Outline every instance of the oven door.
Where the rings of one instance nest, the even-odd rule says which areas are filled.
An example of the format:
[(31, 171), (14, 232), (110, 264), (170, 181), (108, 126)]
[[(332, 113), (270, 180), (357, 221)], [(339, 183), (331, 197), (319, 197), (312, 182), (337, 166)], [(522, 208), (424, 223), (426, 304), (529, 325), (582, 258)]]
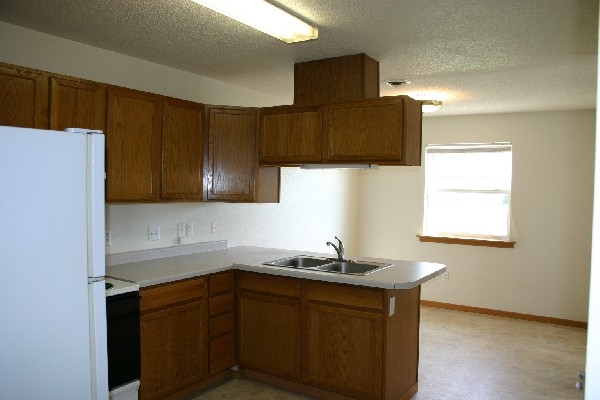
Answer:
[(106, 300), (107, 306), (107, 337), (108, 359), (108, 371), (109, 391), (126, 383), (139, 379), (140, 375), (140, 329), (139, 306), (139, 291), (108, 296)]

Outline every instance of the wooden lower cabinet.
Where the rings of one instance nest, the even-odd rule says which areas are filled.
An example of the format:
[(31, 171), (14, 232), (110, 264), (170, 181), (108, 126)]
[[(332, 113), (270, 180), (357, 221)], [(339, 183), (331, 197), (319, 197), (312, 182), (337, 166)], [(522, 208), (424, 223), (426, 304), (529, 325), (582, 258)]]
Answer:
[(247, 376), (324, 399), (407, 400), (417, 391), (418, 345), (420, 286), (412, 289), (392, 290), (283, 277), (239, 271), (238, 276), (238, 359), (240, 367), (248, 369)]
[(160, 399), (186, 388), (208, 377), (207, 334), (207, 307), (205, 277), (168, 284), (148, 287), (140, 290), (141, 300), (140, 306), (141, 312), (140, 322), (141, 336), (141, 364), (140, 399), (145, 400)]
[(211, 275), (143, 288), (140, 292), (142, 365), (140, 391), (140, 400), (182, 399), (231, 376), (230, 368), (239, 364), (243, 375), (322, 399), (407, 400), (417, 392), (420, 287), (403, 290), (391, 290), (302, 279), (243, 271), (226, 271)]
[(382, 351), (383, 347), (382, 326), (382, 317), (381, 313), (354, 310), (342, 307), (308, 303), (307, 308), (306, 355), (306, 383), (336, 392), (360, 398), (372, 399), (380, 397), (382, 384)]
[(210, 275), (208, 278), (209, 286), (209, 374), (212, 376), (223, 372), (236, 365), (235, 340), (235, 325), (234, 274), (232, 270), (227, 272)]
[(300, 280), (263, 274), (240, 272), (238, 276), (238, 290), (237, 294), (238, 310), (237, 328), (238, 336), (238, 358), (240, 365), (258, 371), (268, 374), (297, 381), (300, 377), (301, 312), (300, 307)]

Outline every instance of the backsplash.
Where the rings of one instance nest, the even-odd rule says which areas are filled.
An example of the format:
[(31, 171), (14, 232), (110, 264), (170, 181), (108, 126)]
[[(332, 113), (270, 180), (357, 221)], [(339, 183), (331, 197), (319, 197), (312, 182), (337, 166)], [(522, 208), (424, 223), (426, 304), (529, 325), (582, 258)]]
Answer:
[[(302, 170), (298, 168), (283, 168), (281, 176), (281, 202), (277, 204), (219, 203), (208, 202), (194, 203), (108, 205), (106, 211), (106, 228), (111, 230), (112, 244), (106, 247), (107, 254), (119, 253), (215, 241), (226, 240), (229, 247), (245, 245), (326, 252), (332, 251), (324, 244), (336, 235), (344, 240), (349, 255), (356, 246), (357, 203), (354, 188), (357, 181), (356, 172), (339, 170)], [(180, 242), (177, 238), (177, 223), (193, 223), (193, 236), (185, 238)], [(160, 240), (148, 241), (148, 226), (160, 226)], [(213, 234), (213, 221), (216, 228)]]

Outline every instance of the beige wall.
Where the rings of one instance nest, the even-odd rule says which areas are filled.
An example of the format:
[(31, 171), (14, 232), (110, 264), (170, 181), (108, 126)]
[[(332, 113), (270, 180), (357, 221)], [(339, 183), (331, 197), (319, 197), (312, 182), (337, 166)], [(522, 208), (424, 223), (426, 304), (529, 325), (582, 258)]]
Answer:
[(445, 143), (507, 141), (513, 142), (513, 178), (512, 213), (514, 237), (517, 242), (515, 249), (503, 249), (418, 242), (416, 236), (422, 229), (424, 168), (384, 168), (373, 174), (361, 174), (360, 185), (359, 252), (365, 255), (446, 263), (449, 273), (449, 281), (436, 279), (424, 285), (422, 295), (429, 300), (582, 321), (587, 319), (590, 264), (594, 153), (595, 111), (577, 111), (551, 112), (424, 118), (423, 143)]
[(282, 100), (269, 95), (205, 77), (135, 58), (27, 29), (0, 21), (0, 61), (47, 71), (126, 87), (198, 102), (220, 105), (251, 106), (268, 106), (284, 104)]
[[(235, 204), (209, 203), (107, 206), (107, 226), (112, 229), (113, 245), (106, 250), (113, 253), (176, 245), (176, 223), (193, 222), (195, 226), (194, 242), (227, 239), (230, 245), (253, 245), (328, 252), (325, 242), (337, 235), (345, 239), (349, 254), (446, 263), (450, 274), (448, 283), (437, 279), (424, 285), (423, 299), (575, 320), (586, 320), (590, 264), (594, 127), (594, 110), (455, 117), (432, 117), (424, 119), (424, 143), (511, 141), (514, 145), (513, 218), (517, 243), (516, 249), (495, 249), (418, 242), (415, 235), (421, 231), (423, 203), (423, 169), (417, 167), (387, 168), (359, 173), (336, 171), (305, 171), (285, 168), (282, 173), (282, 199), (280, 204)], [(56, 72), (205, 103), (251, 106), (266, 106), (285, 103), (270, 96), (218, 81), (0, 22), (0, 61)], [(161, 225), (161, 240), (153, 243), (146, 240), (147, 225)], [(210, 231), (212, 221), (218, 224), (214, 236)]]
[[(107, 205), (107, 225), (112, 231), (112, 246), (107, 247), (107, 253), (116, 253), (177, 245), (176, 226), (178, 222), (193, 222), (195, 235), (187, 243), (227, 239), (230, 246), (249, 245), (330, 252), (325, 243), (336, 235), (344, 239), (349, 249), (354, 248), (357, 216), (350, 173), (341, 171), (309, 171), (287, 168), (282, 170), (281, 204), (242, 204), (208, 203), (127, 205)], [(93, 47), (0, 22), (0, 61), (98, 81), (204, 103), (247, 106), (266, 106), (284, 104), (283, 100), (237, 86)], [(148, 225), (161, 225), (161, 240), (147, 241), (147, 229)], [(218, 226), (214, 235), (210, 230), (213, 220)]]

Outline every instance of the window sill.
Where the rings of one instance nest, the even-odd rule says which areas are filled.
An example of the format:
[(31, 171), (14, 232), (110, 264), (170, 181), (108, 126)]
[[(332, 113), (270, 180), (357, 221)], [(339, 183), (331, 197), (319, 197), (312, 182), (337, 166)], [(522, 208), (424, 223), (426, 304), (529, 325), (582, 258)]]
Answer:
[(421, 242), (432, 242), (436, 243), (457, 244), (475, 246), (493, 247), (500, 248), (514, 248), (516, 242), (514, 241), (492, 240), (490, 239), (477, 239), (467, 238), (449, 237), (435, 236), (417, 235), (417, 236)]

